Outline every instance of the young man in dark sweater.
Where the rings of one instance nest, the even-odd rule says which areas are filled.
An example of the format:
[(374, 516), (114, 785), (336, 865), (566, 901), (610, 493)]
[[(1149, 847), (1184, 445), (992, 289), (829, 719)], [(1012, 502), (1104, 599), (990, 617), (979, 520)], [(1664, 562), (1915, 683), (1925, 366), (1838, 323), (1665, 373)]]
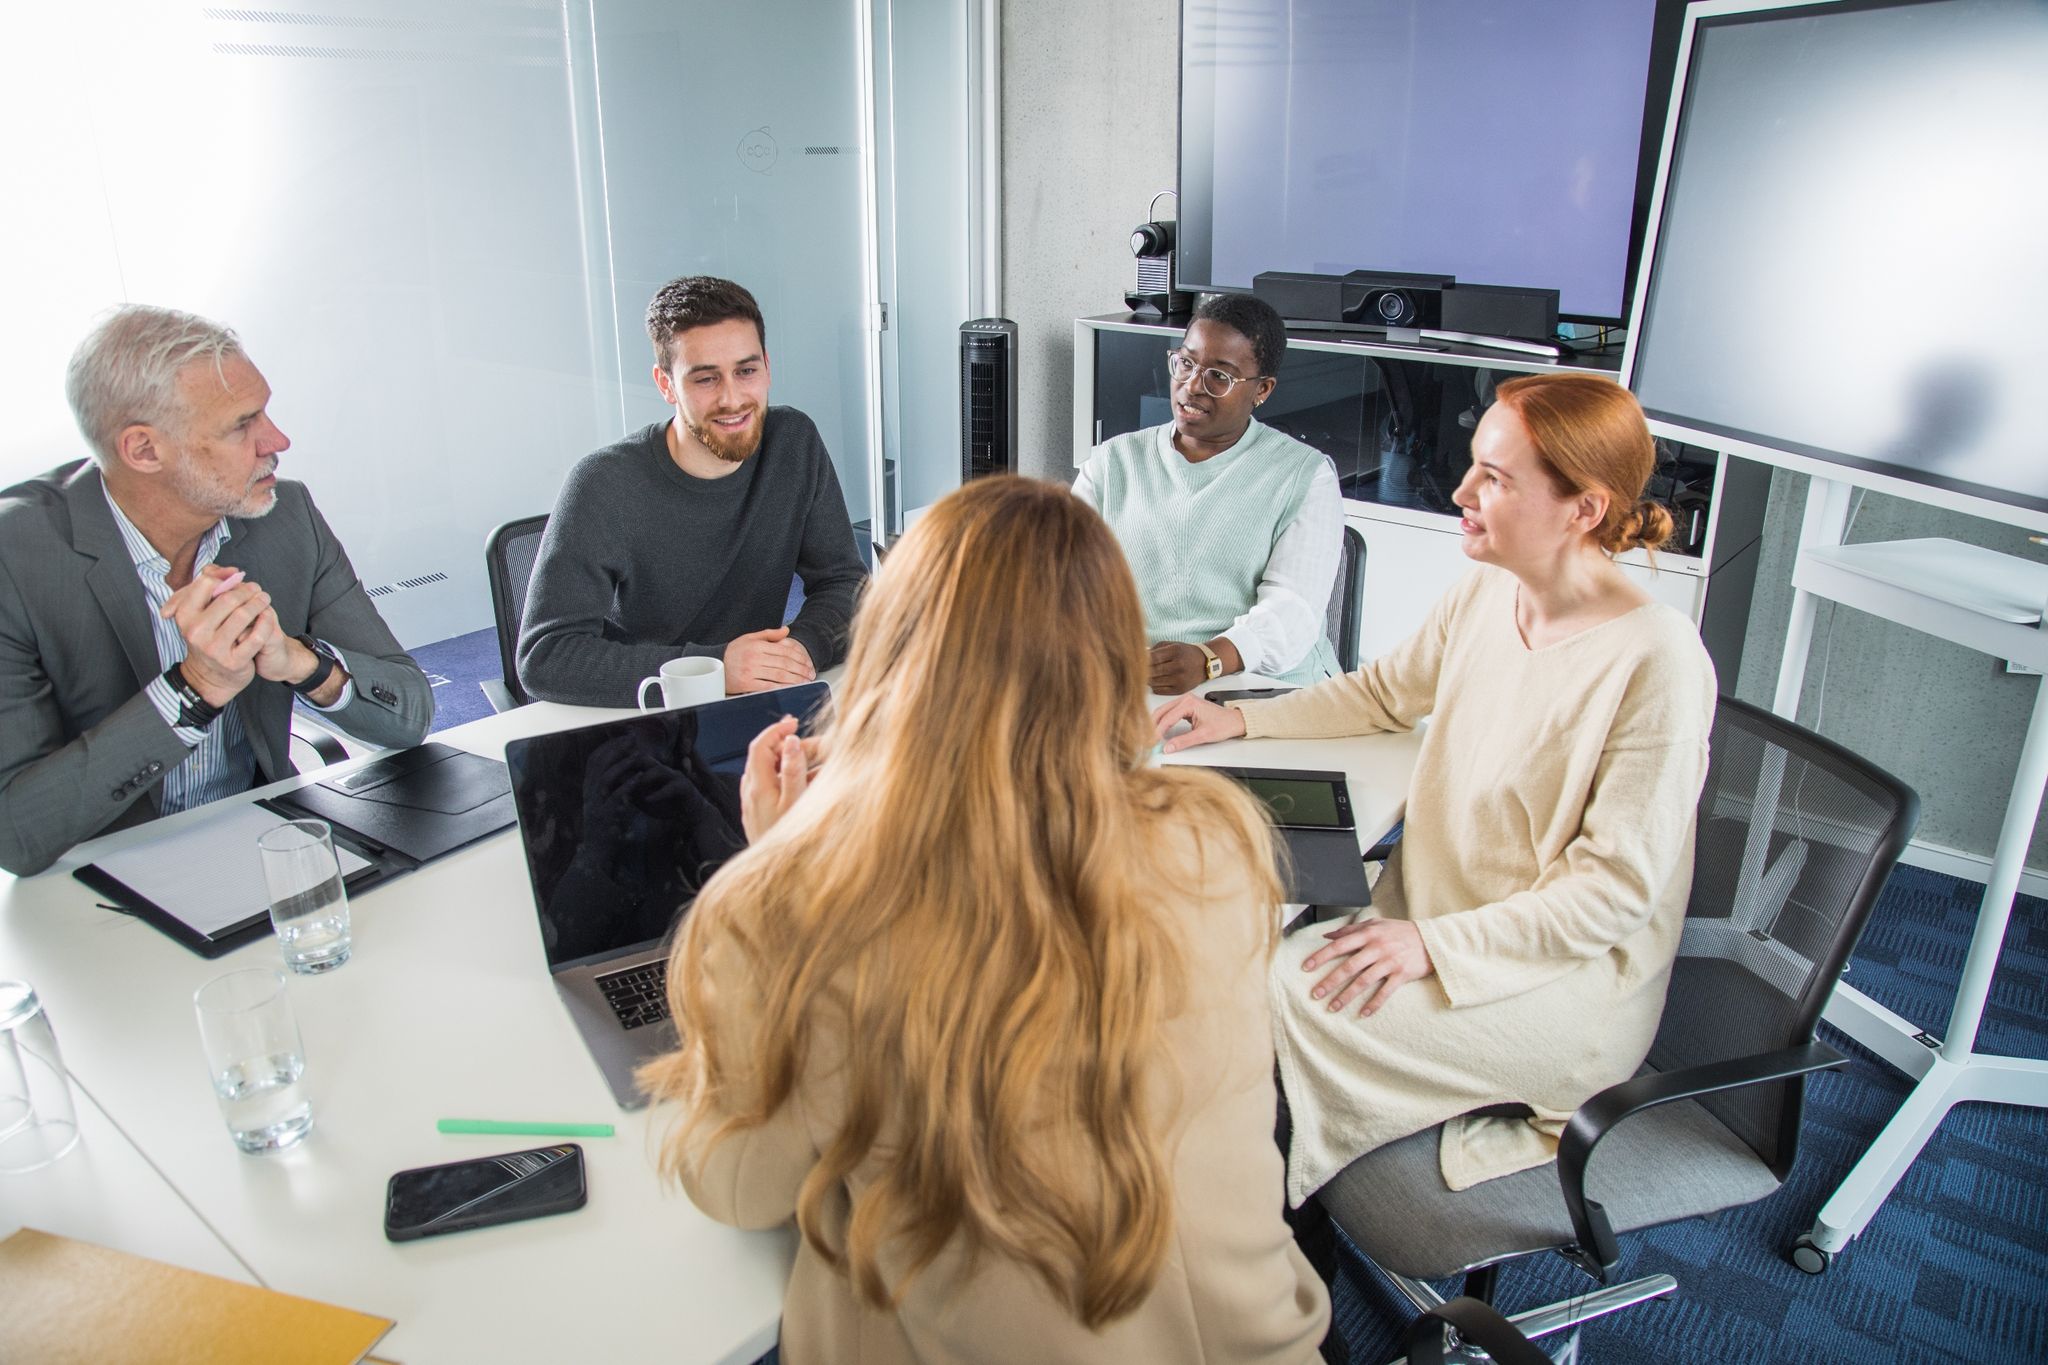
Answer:
[[(758, 691), (810, 680), (843, 657), (857, 589), (865, 576), (836, 474), (814, 423), (794, 407), (768, 407), (769, 367), (762, 316), (749, 291), (727, 280), (701, 276), (671, 280), (652, 299), (645, 320), (655, 353), (654, 379), (675, 415), (579, 460), (569, 475), (543, 537), (526, 601), (517, 654), (520, 682), (536, 698), (586, 705), (631, 706), (639, 682), (675, 656), (696, 655), (722, 658), (728, 693)], [(793, 575), (803, 580), (804, 605), (786, 627), (782, 623)]]

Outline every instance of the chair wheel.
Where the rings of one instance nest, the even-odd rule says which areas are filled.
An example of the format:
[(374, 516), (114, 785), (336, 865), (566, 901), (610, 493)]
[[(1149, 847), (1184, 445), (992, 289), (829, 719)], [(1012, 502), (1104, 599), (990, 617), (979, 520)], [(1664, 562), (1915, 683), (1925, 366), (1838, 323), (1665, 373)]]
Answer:
[(1809, 1275), (1820, 1275), (1828, 1269), (1832, 1260), (1832, 1254), (1817, 1245), (1810, 1234), (1802, 1234), (1795, 1242), (1788, 1258), (1796, 1268)]

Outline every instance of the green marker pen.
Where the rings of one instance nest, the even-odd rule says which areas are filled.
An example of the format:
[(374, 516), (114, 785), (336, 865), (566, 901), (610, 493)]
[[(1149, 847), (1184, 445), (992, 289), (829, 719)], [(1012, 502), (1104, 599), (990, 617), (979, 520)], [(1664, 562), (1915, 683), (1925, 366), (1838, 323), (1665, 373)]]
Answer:
[(594, 1138), (615, 1136), (614, 1125), (605, 1123), (557, 1123), (445, 1118), (437, 1121), (437, 1130), (444, 1134), (474, 1134)]

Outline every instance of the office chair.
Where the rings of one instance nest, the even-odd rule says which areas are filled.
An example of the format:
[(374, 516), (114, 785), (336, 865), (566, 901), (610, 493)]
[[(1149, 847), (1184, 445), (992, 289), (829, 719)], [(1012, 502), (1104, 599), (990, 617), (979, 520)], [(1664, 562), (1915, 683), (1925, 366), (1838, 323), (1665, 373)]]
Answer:
[(1348, 523), (1344, 524), (1340, 570), (1326, 610), (1326, 630), (1341, 669), (1346, 672), (1354, 671), (1358, 665), (1362, 584), (1367, 547), (1361, 533)]
[[(1815, 1026), (1879, 892), (1917, 823), (1918, 797), (1909, 787), (1839, 746), (1767, 712), (1724, 695), (1713, 727), (1709, 771), (1698, 806), (1696, 860), (1687, 915), (1660, 1025), (1643, 1072), (1590, 1098), (1570, 1119), (1556, 1162), (1451, 1193), (1439, 1171), (1437, 1127), (1368, 1153), (1316, 1196), (1351, 1240), (1404, 1297), (1428, 1314), (1446, 1303), (1425, 1281), (1465, 1276), (1464, 1295), (1489, 1304), (1501, 1262), (1552, 1249), (1607, 1287), (1511, 1318), (1520, 1332), (1536, 1338), (1678, 1289), (1669, 1274), (1608, 1286), (1620, 1256), (1616, 1235), (1753, 1202), (1778, 1189), (1795, 1162), (1806, 1073), (1843, 1065), (1846, 1058), (1814, 1040)], [(1410, 1359), (1464, 1358), (1417, 1352)]]
[(501, 660), (502, 682), (486, 681), (480, 684), (494, 711), (502, 712), (527, 703), (530, 699), (519, 684), (516, 669), (516, 651), (523, 610), (538, 549), (549, 517), (547, 513), (508, 521), (491, 531), (485, 545), (486, 565)]
[[(351, 756), (341, 737), (332, 729), (316, 719), (301, 705), (295, 704), (290, 717), (288, 733), (288, 747), (292, 749), (290, 760), (296, 770), (306, 771), (344, 761)], [(301, 763), (299, 745), (310, 751), (312, 761)]]

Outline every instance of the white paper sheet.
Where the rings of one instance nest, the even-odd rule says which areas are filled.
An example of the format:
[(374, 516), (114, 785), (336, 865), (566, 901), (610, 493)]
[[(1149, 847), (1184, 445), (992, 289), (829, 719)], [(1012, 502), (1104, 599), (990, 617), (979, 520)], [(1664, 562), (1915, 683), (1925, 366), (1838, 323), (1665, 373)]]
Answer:
[[(269, 902), (256, 843), (264, 832), (287, 822), (284, 817), (247, 802), (221, 805), (217, 813), (184, 829), (100, 858), (96, 866), (150, 902), (203, 934), (209, 935), (268, 910)], [(368, 861), (337, 842), (336, 851), (344, 878), (369, 865)]]

